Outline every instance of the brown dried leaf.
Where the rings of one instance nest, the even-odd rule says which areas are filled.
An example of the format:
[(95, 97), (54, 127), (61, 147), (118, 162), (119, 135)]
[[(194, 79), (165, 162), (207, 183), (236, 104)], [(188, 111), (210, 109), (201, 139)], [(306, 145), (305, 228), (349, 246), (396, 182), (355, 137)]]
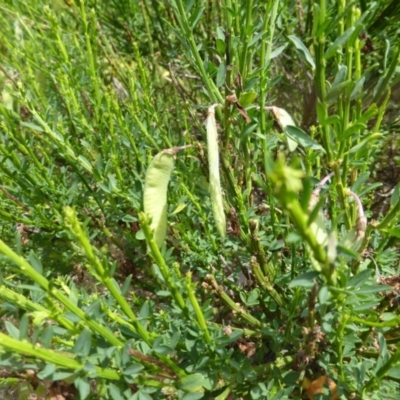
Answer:
[(337, 387), (336, 383), (325, 375), (324, 375), (312, 381), (306, 377), (303, 381), (302, 389), (305, 389), (307, 396), (309, 400), (313, 400), (315, 395), (324, 393), (324, 387), (328, 386), (331, 393), (331, 400), (336, 400), (339, 398), (337, 392)]
[(226, 100), (229, 104), (230, 103), (234, 104), (238, 111), (243, 117), (245, 120), (245, 121), (247, 124), (251, 122), (251, 121), (245, 109), (240, 105), (237, 97), (236, 94), (232, 94), (227, 96), (226, 95)]

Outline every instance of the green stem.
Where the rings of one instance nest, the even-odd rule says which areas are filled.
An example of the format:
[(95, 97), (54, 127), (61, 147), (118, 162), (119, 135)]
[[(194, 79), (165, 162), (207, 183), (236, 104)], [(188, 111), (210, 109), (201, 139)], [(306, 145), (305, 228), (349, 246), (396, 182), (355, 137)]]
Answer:
[(234, 300), (224, 291), (223, 287), (218, 284), (214, 276), (208, 273), (205, 278), (206, 282), (211, 285), (212, 289), (221, 300), (236, 314), (245, 319), (248, 323), (257, 328), (262, 328), (263, 324), (256, 318), (250, 314), (240, 305), (234, 302)]
[(4, 299), (12, 304), (18, 304), (18, 307), (25, 310), (41, 313), (45, 316), (50, 318), (54, 320), (70, 332), (76, 331), (76, 327), (71, 321), (67, 319), (62, 316), (62, 310), (58, 306), (53, 303), (51, 299), (47, 299), (48, 304), (48, 308), (44, 307), (39, 304), (32, 301), (28, 299), (24, 296), (4, 286), (0, 286), (0, 298)]
[[(97, 74), (96, 58), (93, 53), (89, 29), (89, 25), (85, 8), (85, 4), (84, 0), (80, 0), (80, 6), (83, 25), (88, 58), (89, 62), (89, 68), (91, 79), (92, 84), (95, 92), (96, 105), (95, 110), (96, 114), (101, 108), (101, 99), (98, 79)], [(95, 21), (91, 21), (94, 26), (96, 25)], [(93, 17), (94, 20), (94, 14)]]
[(120, 290), (115, 281), (108, 276), (108, 271), (106, 271), (101, 262), (96, 256), (88, 238), (85, 233), (84, 233), (73, 209), (67, 206), (64, 210), (66, 221), (69, 225), (71, 230), (79, 242), (86, 256), (96, 272), (98, 278), (107, 288), (120, 306), (121, 308), (131, 321), (134, 326), (136, 331), (147, 344), (151, 345), (151, 339), (149, 333), (137, 319), (135, 315), (132, 311), (125, 297), (121, 294)]
[(188, 40), (192, 56), (193, 56), (195, 61), (194, 65), (198, 70), (207, 88), (210, 97), (213, 103), (223, 103), (224, 101), (223, 97), (214, 83), (210, 78), (207, 73), (205, 69), (204, 64), (199, 52), (194, 38), (193, 33), (188, 21), (186, 11), (183, 5), (183, 0), (175, 0), (179, 14), (177, 17), (181, 25), (182, 30), (186, 36), (187, 41)]
[(260, 266), (256, 260), (255, 257), (252, 257), (250, 264), (255, 277), (260, 286), (269, 293), (271, 297), (275, 300), (279, 307), (284, 307), (284, 302), (282, 298), (279, 293), (275, 290), (273, 286), (268, 279), (263, 273)]
[(398, 200), (396, 204), (392, 207), (381, 222), (376, 225), (376, 229), (380, 230), (384, 229), (388, 227), (394, 222), (396, 221), (400, 214), (400, 200)]
[(189, 271), (186, 276), (186, 287), (189, 299), (195, 312), (198, 322), (200, 327), (203, 332), (205, 339), (208, 344), (212, 344), (212, 340), (210, 335), (204, 315), (197, 300), (193, 287), (191, 278), (193, 274)]
[(142, 229), (148, 245), (152, 256), (155, 262), (159, 268), (162, 275), (164, 279), (166, 284), (170, 290), (172, 295), (180, 309), (184, 311), (188, 316), (189, 314), (186, 305), (181, 293), (178, 289), (172, 276), (158, 247), (153, 238), (153, 234), (149, 226), (148, 219), (145, 213), (140, 212), (139, 217), (140, 225)]
[(242, 30), (243, 34), (242, 35), (241, 40), (243, 44), (243, 49), (242, 54), (240, 58), (239, 70), (241, 74), (244, 81), (247, 79), (247, 75), (250, 71), (251, 65), (251, 57), (248, 57), (248, 50), (249, 46), (248, 46), (252, 36), (251, 30), (253, 29), (253, 20), (252, 16), (253, 8), (253, 0), (248, 0), (246, 4), (246, 23), (244, 29)]
[[(49, 349), (44, 348), (40, 348), (28, 342), (14, 339), (0, 332), (0, 347), (16, 353), (28, 355), (70, 370), (77, 371), (84, 369), (84, 365), (74, 359), (71, 353), (71, 358)], [(95, 366), (94, 368), (97, 375), (101, 378), (109, 380), (121, 380), (121, 375), (119, 371), (109, 369), (105, 369)]]
[[(324, 31), (321, 28), (326, 20), (326, 0), (318, 0), (319, 9), (319, 13), (314, 8), (314, 16), (319, 14), (319, 18), (315, 18), (313, 31), (314, 43), (313, 43), (316, 61), (315, 78), (316, 90), (319, 101), (321, 105), (322, 112), (324, 113), (323, 118), (326, 119), (329, 113), (326, 98), (326, 74), (325, 70), (326, 66), (325, 53), (325, 43), (326, 39)], [(327, 154), (328, 164), (331, 164), (333, 160), (333, 153), (329, 127), (326, 123), (322, 127), (322, 137), (325, 149)]]
[(391, 327), (398, 327), (400, 324), (400, 318), (395, 318), (391, 320), (383, 322), (370, 321), (370, 320), (353, 316), (349, 319), (353, 322), (361, 324), (367, 326), (380, 328)]
[(47, 279), (33, 268), (26, 260), (17, 254), (2, 241), (0, 239), (0, 252), (2, 253), (13, 262), (20, 267), (20, 271), (34, 281), (53, 297), (62, 304), (70, 311), (83, 321), (94, 331), (98, 333), (113, 345), (121, 348), (124, 344), (119, 340), (116, 337), (109, 329), (93, 320), (82, 310), (59, 291), (57, 288), (53, 287)]
[[(264, 17), (263, 31), (266, 32), (269, 28), (269, 37), (261, 42), (260, 61), (260, 108), (261, 112), (260, 119), (260, 130), (264, 135), (266, 132), (265, 103), (267, 88), (267, 79), (270, 75), (267, 69), (270, 64), (273, 42), (276, 18), (280, 0), (268, 0)], [(262, 143), (264, 153), (268, 152), (265, 139)]]

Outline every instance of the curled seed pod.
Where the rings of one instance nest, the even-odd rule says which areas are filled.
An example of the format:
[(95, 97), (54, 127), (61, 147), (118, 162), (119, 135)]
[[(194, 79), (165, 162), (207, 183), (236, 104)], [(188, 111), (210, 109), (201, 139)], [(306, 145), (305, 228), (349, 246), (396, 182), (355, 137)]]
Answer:
[(356, 203), (357, 203), (358, 211), (358, 218), (356, 222), (355, 231), (355, 235), (356, 239), (364, 239), (366, 230), (367, 228), (367, 219), (365, 216), (361, 200), (360, 199), (355, 193), (350, 190), (348, 190), (348, 194), (353, 197)]
[(272, 112), (274, 118), (277, 122), (283, 131), (288, 125), (292, 126), (296, 126), (292, 118), (286, 110), (273, 106), (268, 106), (265, 108)]
[(226, 233), (226, 220), (223, 205), (223, 200), (220, 180), (219, 165), (218, 137), (215, 116), (215, 108), (219, 104), (215, 104), (208, 109), (208, 114), (206, 123), (208, 152), (209, 170), (209, 180), (210, 194), (213, 214), (217, 229), (222, 238), (224, 238)]
[(319, 199), (320, 193), (323, 187), (327, 182), (334, 174), (332, 171), (331, 173), (324, 177), (318, 184), (313, 191), (310, 197), (308, 208), (311, 211), (316, 204), (318, 203)]
[(145, 180), (143, 203), (144, 211), (151, 220), (150, 227), (153, 233), (153, 237), (156, 244), (160, 249), (166, 237), (167, 221), (167, 190), (171, 174), (174, 167), (174, 157), (178, 151), (189, 146), (183, 146), (164, 150), (160, 152), (154, 157), (147, 170)]
[(361, 216), (359, 216), (356, 223), (356, 238), (359, 239), (364, 239), (366, 230), (367, 228), (367, 218), (363, 215)]
[[(329, 237), (327, 232), (323, 218), (322, 214), (320, 210), (310, 225), (310, 229), (313, 234), (317, 240), (319, 244), (325, 246), (328, 242)], [(325, 177), (321, 180), (313, 191), (310, 198), (308, 206), (309, 211), (312, 211), (317, 204), (319, 200), (320, 193), (322, 188), (326, 183), (333, 175), (333, 173), (331, 173)]]
[[(295, 122), (286, 110), (273, 106), (268, 106), (264, 108), (268, 110), (272, 113), (272, 114), (275, 120), (283, 131), (285, 131), (286, 126), (296, 126)], [(292, 152), (297, 148), (298, 144), (298, 143), (293, 140), (289, 137), (287, 137), (287, 142), (289, 150)]]

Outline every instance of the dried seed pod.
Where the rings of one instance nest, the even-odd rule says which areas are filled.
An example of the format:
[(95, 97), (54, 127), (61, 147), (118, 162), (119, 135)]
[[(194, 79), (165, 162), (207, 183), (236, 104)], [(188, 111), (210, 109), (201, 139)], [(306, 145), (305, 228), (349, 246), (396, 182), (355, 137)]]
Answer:
[(364, 213), (362, 203), (360, 199), (355, 193), (350, 190), (349, 189), (348, 193), (351, 197), (352, 196), (357, 204), (358, 210), (358, 218), (356, 222), (355, 231), (355, 235), (356, 239), (360, 239), (358, 240), (364, 239), (366, 230), (367, 228), (367, 219)]
[[(271, 112), (275, 120), (283, 131), (285, 131), (286, 126), (296, 126), (295, 122), (286, 110), (273, 106), (264, 107)], [(298, 144), (298, 143), (291, 139), (292, 138), (287, 137), (287, 142), (289, 150), (292, 152), (297, 148)]]
[(166, 236), (167, 222), (167, 191), (170, 178), (174, 165), (174, 157), (178, 151), (189, 146), (183, 146), (164, 150), (160, 152), (154, 157), (147, 170), (145, 180), (143, 203), (145, 212), (151, 220), (150, 227), (153, 233), (153, 237), (158, 247), (161, 248)]
[(345, 195), (353, 197), (357, 205), (358, 211), (358, 217), (355, 226), (345, 235), (341, 241), (341, 244), (345, 247), (350, 249), (356, 252), (361, 248), (365, 235), (367, 227), (367, 219), (364, 213), (363, 207), (361, 201), (357, 195), (353, 192), (351, 190), (347, 190)]
[(219, 104), (215, 104), (208, 109), (208, 114), (206, 123), (208, 152), (209, 170), (209, 180), (210, 194), (213, 214), (217, 229), (222, 238), (224, 238), (226, 233), (226, 220), (223, 205), (222, 189), (221, 188), (219, 168), (219, 157), (218, 136), (215, 118), (215, 108)]
[(269, 106), (265, 108), (269, 110), (270, 110), (273, 115), (274, 118), (277, 122), (283, 131), (288, 125), (292, 126), (296, 126), (293, 119), (292, 118), (286, 110), (273, 106)]
[(363, 215), (358, 217), (356, 225), (356, 238), (359, 239), (364, 239), (366, 230), (367, 228), (367, 218)]
[(331, 173), (324, 177), (318, 184), (313, 191), (310, 197), (308, 208), (311, 211), (316, 204), (318, 203), (319, 199), (320, 193), (323, 187), (327, 182), (334, 174), (332, 171)]

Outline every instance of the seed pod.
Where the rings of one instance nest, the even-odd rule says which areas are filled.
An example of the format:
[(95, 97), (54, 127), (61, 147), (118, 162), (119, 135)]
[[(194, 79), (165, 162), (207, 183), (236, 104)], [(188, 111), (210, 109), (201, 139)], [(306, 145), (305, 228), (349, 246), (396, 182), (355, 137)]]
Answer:
[(364, 239), (367, 227), (367, 219), (365, 216), (362, 203), (360, 199), (355, 193), (350, 190), (349, 189), (348, 194), (348, 195), (352, 196), (357, 204), (358, 210), (358, 218), (356, 222), (355, 231), (355, 238), (360, 241)]
[[(313, 234), (320, 245), (325, 246), (328, 242), (329, 235), (328, 235), (321, 211), (320, 210), (310, 225), (310, 229)], [(310, 213), (317, 204), (319, 200), (321, 190), (327, 182), (333, 175), (333, 173), (331, 173), (325, 177), (321, 180), (313, 191), (310, 198), (308, 206)]]
[(283, 131), (288, 125), (292, 126), (296, 126), (292, 118), (286, 110), (273, 106), (268, 106), (270, 107), (265, 107), (272, 112), (274, 118), (277, 122)]
[(215, 108), (219, 104), (215, 104), (208, 109), (208, 114), (206, 123), (208, 152), (209, 170), (209, 180), (210, 194), (213, 214), (217, 229), (222, 238), (225, 238), (226, 230), (226, 220), (223, 205), (222, 189), (221, 188), (219, 168), (219, 156), (218, 137), (215, 116)]
[(167, 191), (170, 178), (174, 165), (174, 157), (178, 151), (189, 146), (183, 146), (164, 150), (160, 152), (154, 157), (147, 170), (145, 180), (143, 203), (144, 207), (144, 211), (151, 220), (150, 227), (153, 233), (153, 237), (158, 247), (161, 248), (166, 236), (167, 222)]
[[(282, 130), (283, 132), (287, 126), (296, 126), (295, 122), (286, 110), (273, 106), (264, 107), (267, 109), (271, 112), (274, 118)], [(293, 140), (289, 137), (287, 137), (287, 142), (289, 150), (292, 152), (297, 148), (298, 144), (298, 143)]]

